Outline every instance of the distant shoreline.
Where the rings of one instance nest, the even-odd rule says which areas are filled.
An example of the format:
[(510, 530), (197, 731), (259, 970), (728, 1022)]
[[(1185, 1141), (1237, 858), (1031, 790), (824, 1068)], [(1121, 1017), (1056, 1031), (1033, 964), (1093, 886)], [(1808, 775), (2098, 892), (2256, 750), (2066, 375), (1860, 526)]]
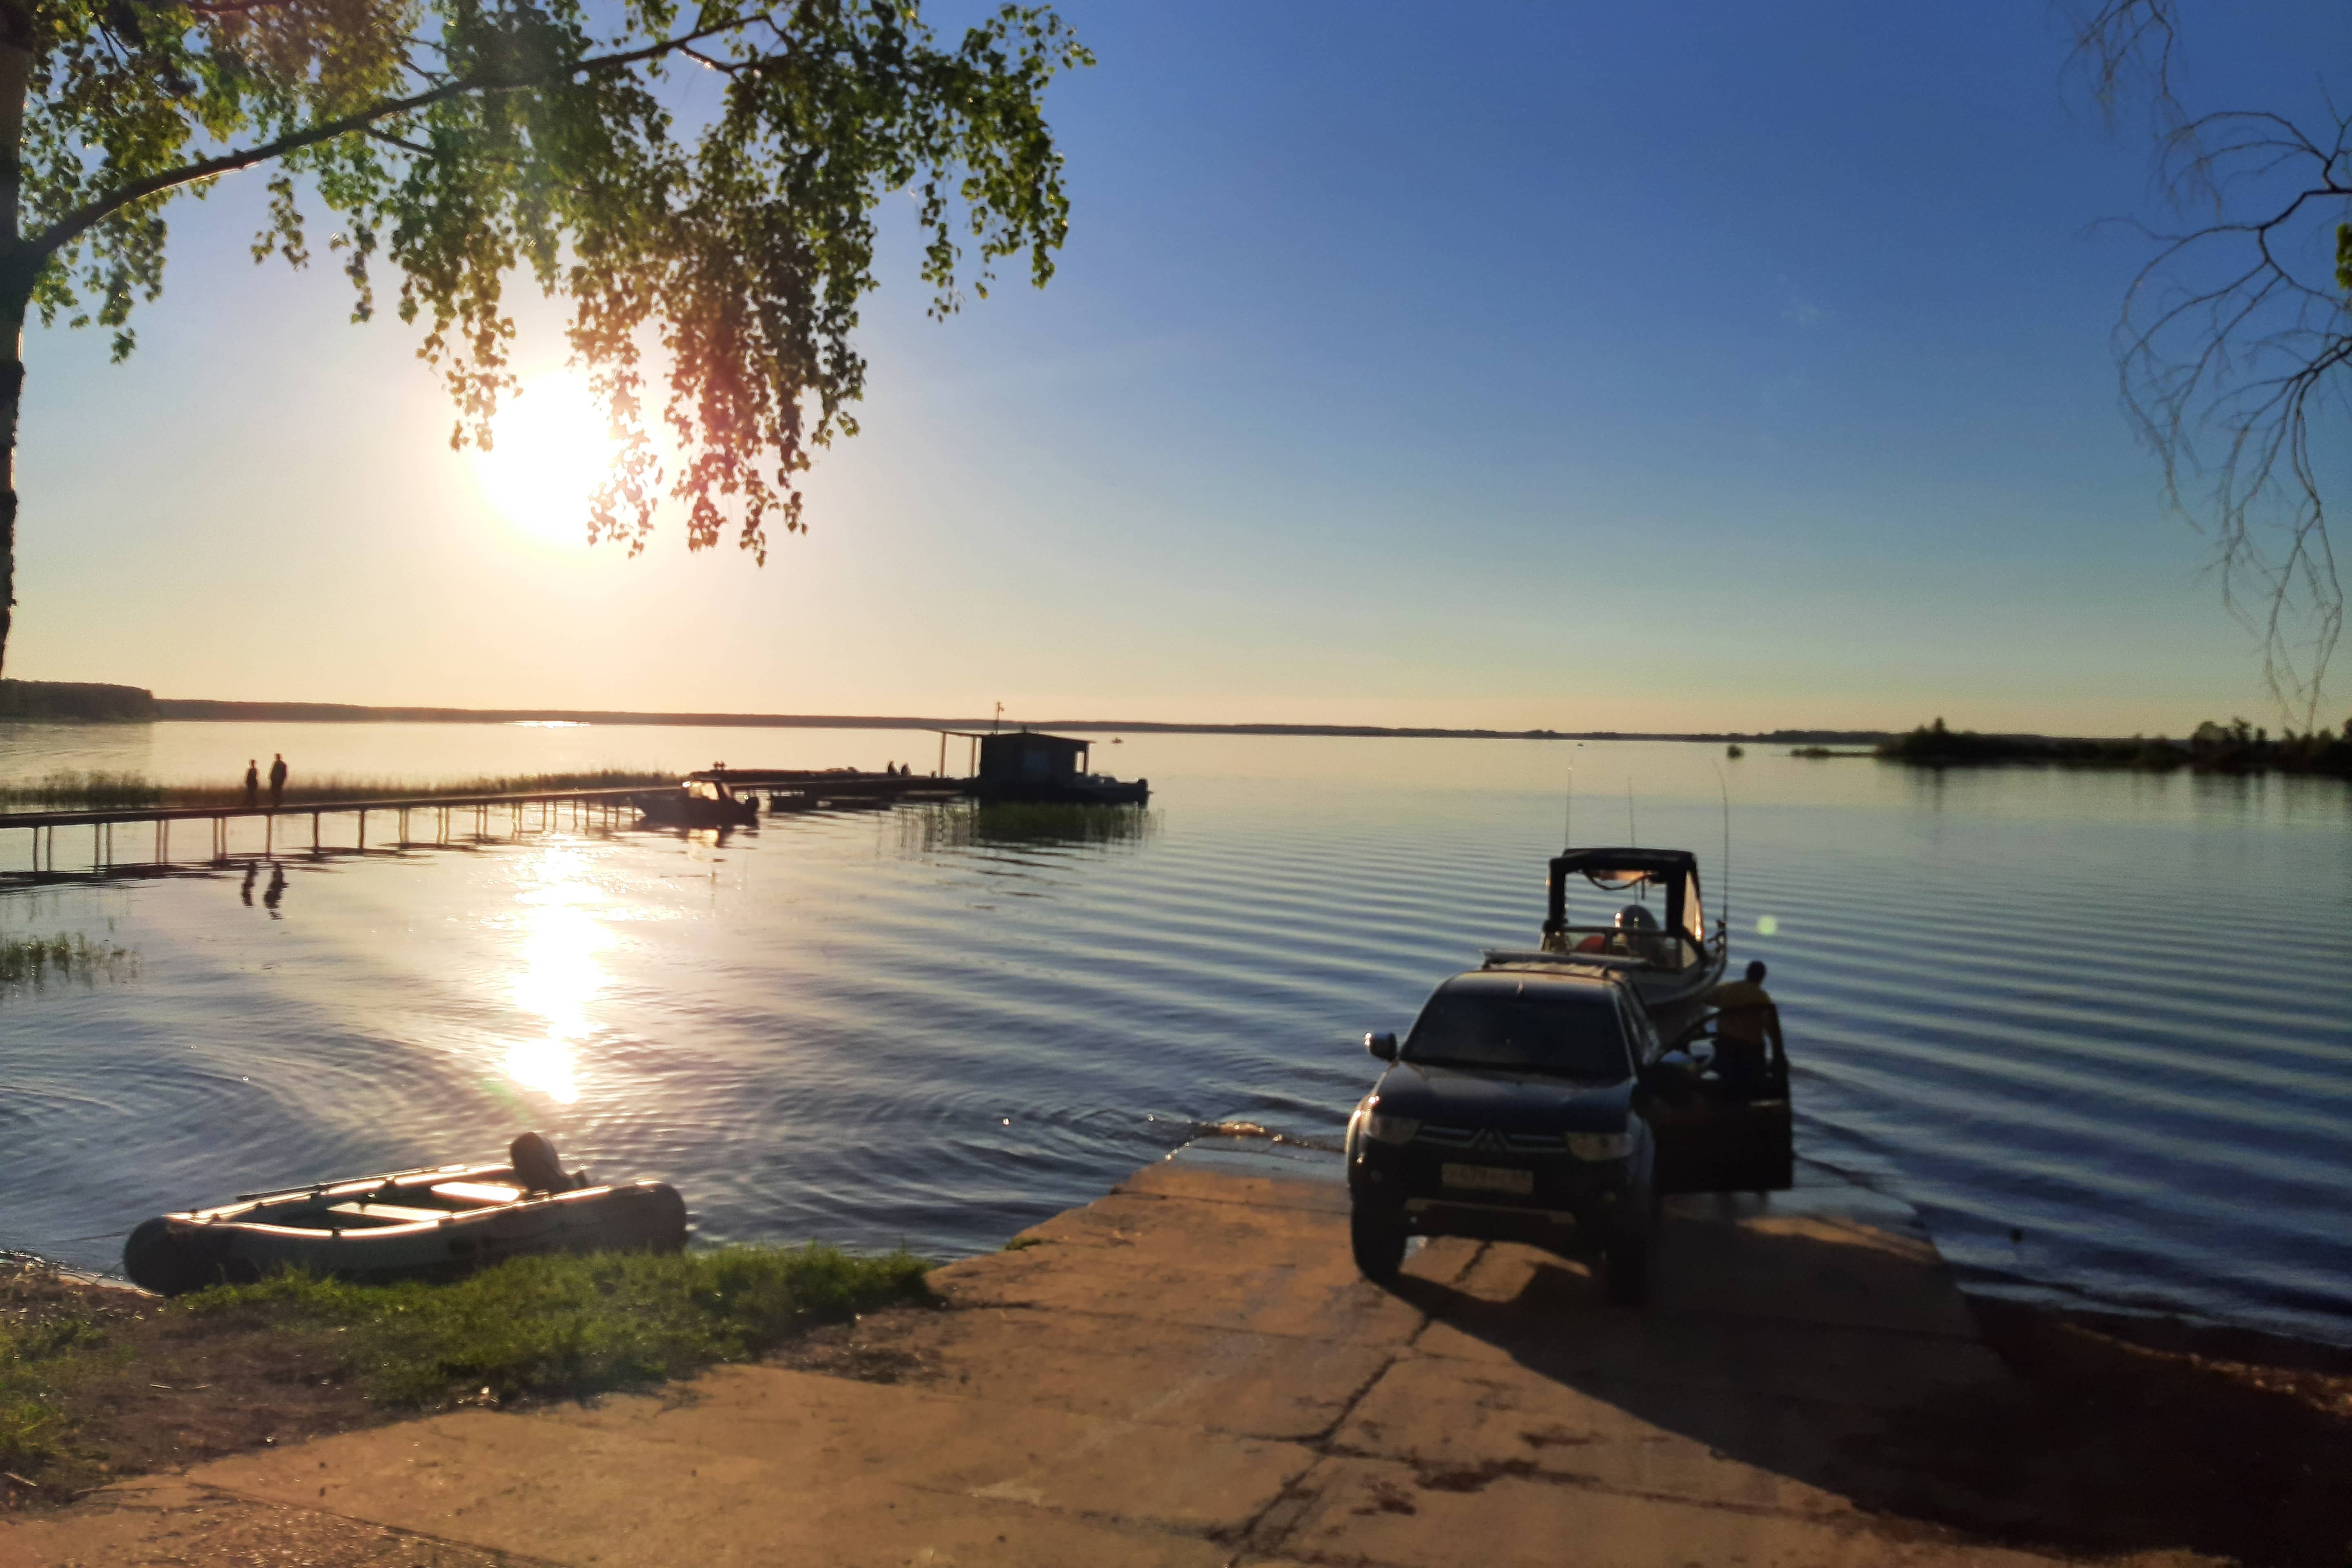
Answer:
[[(93, 684), (0, 680), (0, 720), (132, 722), (431, 723), (561, 723), (727, 728), (802, 728), (985, 731), (998, 726), (991, 718), (891, 715), (668, 712), (543, 709), (492, 709), (157, 698), (143, 689)], [(1602, 740), (1806, 744), (1874, 745), (1893, 737), (1885, 731), (1783, 730), (1767, 732), (1648, 732), (1290, 723), (1223, 723), (1055, 718), (1009, 721), (1002, 727), (1096, 732), (1581, 741)]]
[[(2352, 777), (2352, 733), (2271, 739), (2264, 731), (2207, 723), (2186, 740), (2092, 738), (1946, 731), (1940, 721), (1906, 732), (1879, 730), (1781, 729), (1769, 731), (1643, 731), (1304, 723), (1237, 723), (1057, 718), (1006, 721), (1002, 727), (1090, 733), (1709, 743), (1733, 747), (1778, 746), (1806, 759), (1871, 757), (1922, 769), (2019, 766), (2242, 773), (2283, 772)], [(565, 724), (622, 726), (982, 731), (1001, 726), (990, 718), (908, 715), (690, 712), (509, 708), (499, 709), (156, 698), (146, 689), (125, 686), (0, 679), (0, 721)]]
[(985, 731), (993, 727), (1087, 732), (1161, 733), (1449, 739), (1662, 741), (1707, 742), (1873, 744), (1892, 738), (1888, 731), (1791, 730), (1769, 732), (1646, 732), (1286, 723), (1227, 723), (1058, 718), (996, 722), (988, 718), (885, 715), (641, 712), (618, 710), (488, 710), (157, 699), (154, 717), (157, 721), (558, 723), (702, 727), (868, 729)]

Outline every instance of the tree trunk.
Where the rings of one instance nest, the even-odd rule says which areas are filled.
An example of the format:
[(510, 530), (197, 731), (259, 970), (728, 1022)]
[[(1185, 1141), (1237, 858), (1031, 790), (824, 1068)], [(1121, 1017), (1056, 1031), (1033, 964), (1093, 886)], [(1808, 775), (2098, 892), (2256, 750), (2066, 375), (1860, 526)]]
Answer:
[(0, 0), (0, 671), (5, 671), (5, 654), (13, 625), (16, 528), (18, 502), (16, 482), (16, 454), (25, 369), (22, 359), (24, 321), (37, 263), (28, 267), (21, 253), (22, 148), (34, 36), (28, 0)]
[(0, 671), (5, 671), (7, 644), (13, 623), (16, 535), (18, 499), (16, 484), (16, 452), (25, 367), (21, 359), (25, 301), (11, 290), (0, 300)]

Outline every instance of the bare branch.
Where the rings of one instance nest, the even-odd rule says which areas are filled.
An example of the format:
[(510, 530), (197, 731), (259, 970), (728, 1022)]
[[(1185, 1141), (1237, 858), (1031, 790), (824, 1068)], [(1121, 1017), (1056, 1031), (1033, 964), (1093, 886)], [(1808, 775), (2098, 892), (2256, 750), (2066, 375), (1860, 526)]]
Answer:
[(2158, 126), (2157, 184), (2168, 205), (2203, 219), (2177, 233), (2138, 228), (2156, 247), (2127, 289), (2113, 339), (2124, 405), (2137, 432), (2158, 458), (2167, 503), (2210, 537), (2225, 607), (2262, 643), (2265, 680), (2293, 724), (2315, 729), (2326, 675), (2344, 628), (2344, 593), (2327, 528), (2327, 477), (2311, 457), (2311, 422), (2352, 413), (2352, 294), (2334, 274), (2338, 227), (2352, 213), (2352, 118), (2334, 114), (2325, 135), (2274, 110), (2232, 110), (2189, 116), (2175, 96), (2174, 53), (2179, 36), (2175, 0), (2093, 0), (2089, 11), (2075, 10), (2075, 61), (2111, 122), (2122, 95), (2144, 92)]

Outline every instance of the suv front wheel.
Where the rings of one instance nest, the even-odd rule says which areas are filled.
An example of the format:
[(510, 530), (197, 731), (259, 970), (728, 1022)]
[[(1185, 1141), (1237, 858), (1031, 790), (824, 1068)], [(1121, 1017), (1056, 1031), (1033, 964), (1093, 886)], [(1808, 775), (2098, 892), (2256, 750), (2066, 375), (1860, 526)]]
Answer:
[(1400, 1271), (1407, 1239), (1402, 1213), (1359, 1202), (1350, 1207), (1350, 1240), (1355, 1263), (1365, 1279), (1385, 1285), (1392, 1282)]

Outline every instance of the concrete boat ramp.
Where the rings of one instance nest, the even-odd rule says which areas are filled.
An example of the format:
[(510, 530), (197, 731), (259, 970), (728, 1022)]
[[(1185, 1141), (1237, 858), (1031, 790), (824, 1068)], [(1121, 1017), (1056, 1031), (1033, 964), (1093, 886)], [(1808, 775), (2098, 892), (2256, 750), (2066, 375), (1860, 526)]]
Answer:
[(1633, 1565), (2032, 1563), (2052, 1561), (1922, 1522), (1953, 1516), (1931, 1454), (1906, 1437), (1919, 1413), (1955, 1399), (1998, 1398), (2008, 1373), (1980, 1342), (1942, 1263), (1902, 1206), (1825, 1177), (1769, 1199), (1675, 1199), (1659, 1252), (1653, 1305), (1610, 1307), (1582, 1268), (1517, 1246), (1445, 1239), (1419, 1248), (1393, 1292), (1359, 1279), (1348, 1256), (1345, 1193), (1331, 1164), (1193, 1155), (1147, 1167), (1101, 1198), (933, 1277), (950, 1310), (900, 1310), (821, 1334), (781, 1363), (722, 1369), (665, 1393), (513, 1413), (463, 1412), (264, 1451), (116, 1488), (66, 1512), (0, 1531), (0, 1568), (60, 1564), (620, 1564), (697, 1568), (761, 1564), (1097, 1568), (1108, 1564)]

